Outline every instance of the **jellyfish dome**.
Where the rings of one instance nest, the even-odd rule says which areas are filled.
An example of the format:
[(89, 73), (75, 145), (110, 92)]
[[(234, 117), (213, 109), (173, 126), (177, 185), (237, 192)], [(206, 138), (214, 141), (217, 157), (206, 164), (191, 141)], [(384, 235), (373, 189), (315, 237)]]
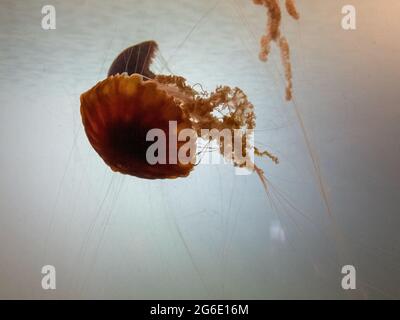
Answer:
[[(177, 121), (178, 127), (177, 136), (182, 128), (191, 128), (191, 123), (172, 96), (159, 88), (155, 81), (144, 81), (141, 75), (137, 74), (129, 75), (125, 73), (120, 75), (111, 76), (97, 85), (81, 96), (81, 114), (86, 133), (92, 146), (108, 165), (115, 171), (143, 178), (153, 179), (158, 178), (173, 178), (187, 176), (193, 167), (193, 163), (183, 164), (177, 161), (177, 164), (149, 164), (146, 157), (146, 152), (152, 143), (145, 138), (147, 134), (153, 127), (169, 132), (169, 121)], [(169, 140), (167, 140), (166, 150), (168, 158)], [(183, 142), (178, 142), (177, 147), (178, 149)]]

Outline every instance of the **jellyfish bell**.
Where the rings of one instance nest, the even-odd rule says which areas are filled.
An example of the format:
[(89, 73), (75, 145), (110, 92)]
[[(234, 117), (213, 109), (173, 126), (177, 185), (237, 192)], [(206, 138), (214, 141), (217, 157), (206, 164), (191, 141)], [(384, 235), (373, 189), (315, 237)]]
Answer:
[[(147, 151), (153, 143), (147, 136), (149, 131), (155, 128), (169, 133), (164, 146), (157, 151), (163, 153), (169, 159), (170, 146), (179, 134), (181, 130), (192, 126), (190, 121), (172, 96), (168, 95), (166, 91), (161, 89), (155, 81), (144, 81), (142, 75), (125, 73), (111, 76), (100, 82), (91, 89), (81, 95), (81, 115), (86, 134), (92, 146), (100, 156), (113, 170), (121, 173), (149, 179), (175, 178), (187, 176), (193, 168), (194, 160), (184, 164), (179, 161), (175, 163), (160, 163), (150, 164), (147, 157)], [(169, 127), (170, 121), (175, 121), (177, 125), (176, 132), (170, 132)], [(181, 147), (183, 141), (179, 141), (175, 144), (177, 149)]]

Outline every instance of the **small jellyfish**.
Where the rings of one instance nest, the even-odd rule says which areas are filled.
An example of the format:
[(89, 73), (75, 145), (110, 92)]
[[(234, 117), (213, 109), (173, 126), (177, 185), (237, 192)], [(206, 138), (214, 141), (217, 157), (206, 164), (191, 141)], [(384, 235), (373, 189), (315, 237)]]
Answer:
[[(92, 146), (108, 166), (114, 171), (146, 179), (170, 179), (188, 176), (196, 164), (196, 153), (192, 153), (187, 162), (179, 160), (165, 163), (149, 163), (147, 153), (154, 141), (148, 139), (148, 134), (152, 129), (157, 128), (169, 133), (166, 140), (165, 156), (168, 160), (171, 152), (179, 150), (185, 144), (195, 148), (199, 139), (216, 139), (204, 134), (204, 129), (213, 130), (241, 131), (241, 154), (245, 161), (240, 161), (234, 156), (230, 158), (234, 166), (254, 169), (266, 186), (263, 171), (253, 163), (249, 154), (270, 157), (276, 164), (279, 160), (267, 151), (261, 151), (249, 143), (250, 135), (256, 124), (255, 119), (254, 106), (249, 102), (245, 93), (237, 87), (219, 86), (212, 92), (198, 91), (186, 83), (186, 78), (174, 75), (156, 75), (149, 69), (158, 47), (155, 41), (147, 41), (125, 49), (113, 62), (108, 73), (108, 77), (81, 95), (81, 115), (86, 134)], [(236, 152), (232, 141), (225, 141), (218, 139), (219, 151), (224, 157), (228, 157)], [(177, 138), (183, 130), (193, 130), (197, 135), (192, 139), (181, 141)], [(176, 128), (171, 132), (170, 122), (176, 122)]]
[[(286, 100), (292, 100), (292, 72), (290, 60), (290, 51), (288, 43), (285, 37), (281, 35), (280, 28), (282, 15), (278, 0), (252, 0), (254, 4), (266, 6), (267, 10), (267, 22), (266, 33), (261, 37), (259, 58), (262, 62), (267, 60), (270, 52), (270, 46), (272, 41), (277, 43), (280, 49), (282, 63), (285, 71), (286, 87)], [(295, 5), (294, 0), (285, 0), (285, 7), (290, 16), (297, 20), (299, 19), (299, 14)]]

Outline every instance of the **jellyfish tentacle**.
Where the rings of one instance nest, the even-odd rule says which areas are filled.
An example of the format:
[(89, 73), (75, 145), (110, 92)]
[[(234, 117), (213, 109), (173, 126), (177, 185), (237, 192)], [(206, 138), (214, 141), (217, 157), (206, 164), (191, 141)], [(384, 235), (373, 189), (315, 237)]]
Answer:
[(279, 164), (279, 160), (278, 157), (277, 157), (268, 151), (267, 150), (261, 151), (256, 147), (254, 147), (255, 155), (260, 156), (258, 157), (262, 157), (264, 156), (270, 158), (275, 164)]
[[(259, 58), (262, 61), (266, 62), (270, 53), (271, 42), (276, 42), (280, 51), (281, 58), (285, 71), (286, 88), (285, 93), (285, 97), (288, 101), (292, 99), (292, 92), (293, 88), (292, 81), (292, 73), (291, 69), (289, 45), (285, 37), (281, 35), (280, 28), (282, 17), (280, 6), (278, 0), (253, 0), (253, 4), (262, 5), (267, 8), (267, 24), (265, 34), (261, 36)], [(297, 20), (299, 19), (299, 14), (295, 5), (294, 0), (286, 0), (285, 2), (286, 10), (291, 17)]]
[(292, 99), (292, 90), (293, 86), (292, 81), (292, 71), (290, 59), (290, 51), (288, 43), (285, 37), (281, 37), (279, 41), (279, 45), (281, 56), (282, 63), (284, 67), (285, 76), (286, 82), (286, 100), (289, 100), (288, 101)]
[(286, 9), (289, 15), (293, 17), (296, 21), (297, 20), (301, 17), (300, 16), (295, 5), (294, 0), (286, 0), (285, 3)]

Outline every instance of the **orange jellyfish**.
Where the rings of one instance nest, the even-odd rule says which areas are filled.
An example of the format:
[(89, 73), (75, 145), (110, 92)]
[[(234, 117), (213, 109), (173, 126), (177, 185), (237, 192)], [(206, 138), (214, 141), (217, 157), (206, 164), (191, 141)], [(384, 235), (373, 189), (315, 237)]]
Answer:
[[(176, 151), (186, 144), (196, 148), (197, 139), (217, 139), (204, 136), (204, 129), (215, 130), (241, 131), (241, 157), (246, 161), (240, 161), (235, 157), (230, 158), (234, 166), (243, 167), (256, 170), (266, 187), (263, 171), (252, 163), (250, 155), (267, 156), (277, 163), (278, 159), (266, 151), (262, 152), (250, 143), (250, 135), (255, 126), (255, 117), (254, 108), (243, 91), (237, 87), (219, 86), (212, 92), (198, 91), (188, 84), (183, 77), (172, 75), (156, 75), (149, 69), (158, 47), (155, 41), (147, 41), (125, 49), (114, 61), (108, 71), (108, 77), (81, 95), (81, 115), (85, 131), (91, 145), (108, 166), (114, 171), (146, 179), (169, 179), (188, 176), (196, 164), (196, 153), (188, 156), (190, 161), (178, 161), (165, 163), (149, 163), (147, 153), (152, 142), (147, 139), (148, 132), (155, 128), (168, 132), (171, 121), (177, 124), (175, 130), (168, 135), (164, 152), (167, 160), (171, 151)], [(233, 141), (223, 141), (219, 139), (219, 152), (226, 158), (238, 151), (233, 148)], [(194, 139), (181, 141), (177, 138), (184, 129), (191, 129), (197, 134)]]
[[(281, 9), (278, 0), (251, 0), (256, 4), (265, 6), (267, 9), (267, 14), (268, 18), (267, 22), (266, 33), (261, 37), (260, 44), (260, 50), (259, 57), (261, 61), (266, 61), (270, 52), (270, 46), (272, 41), (276, 42), (280, 48), (281, 58), (285, 70), (286, 88), (286, 100), (291, 100), (292, 96), (292, 73), (290, 59), (290, 52), (288, 43), (285, 37), (281, 35), (280, 29), (281, 19)], [(295, 5), (294, 0), (285, 0), (285, 7), (290, 16), (297, 20), (299, 19), (299, 14)]]

